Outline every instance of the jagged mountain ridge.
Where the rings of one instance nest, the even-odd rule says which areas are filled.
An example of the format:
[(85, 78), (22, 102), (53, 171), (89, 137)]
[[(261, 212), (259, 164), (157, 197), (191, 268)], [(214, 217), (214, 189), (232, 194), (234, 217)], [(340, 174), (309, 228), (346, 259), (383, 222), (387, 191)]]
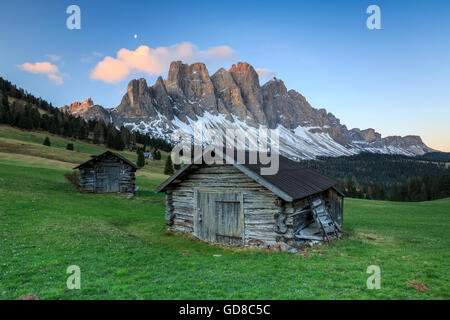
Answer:
[(95, 105), (92, 99), (89, 98), (82, 102), (77, 101), (72, 103), (73, 104), (63, 106), (59, 108), (62, 112), (67, 112), (73, 115), (82, 117), (86, 120), (97, 119), (101, 119), (107, 123), (111, 122), (110, 111), (99, 105)]
[(118, 127), (123, 125), (156, 136), (168, 138), (173, 130), (180, 129), (192, 133), (195, 121), (203, 121), (206, 128), (215, 128), (223, 131), (227, 128), (243, 128), (250, 134), (260, 127), (265, 127), (276, 131), (280, 136), (280, 151), (292, 158), (309, 159), (322, 155), (329, 156), (351, 155), (363, 151), (411, 155), (420, 155), (434, 150), (425, 145), (419, 136), (395, 136), (382, 138), (374, 129), (361, 130), (356, 128), (349, 130), (332, 114), (323, 109), (314, 109), (301, 94), (294, 90), (287, 90), (282, 80), (274, 78), (261, 86), (256, 71), (249, 63), (235, 63), (228, 71), (222, 68), (210, 76), (204, 63), (184, 64), (179, 60), (171, 63), (166, 81), (160, 76), (153, 86), (148, 86), (146, 80), (142, 78), (130, 81), (126, 92), (117, 108), (107, 109), (94, 104), (90, 98), (82, 103), (77, 102), (61, 107), (62, 110), (89, 119), (95, 118), (114, 123)]

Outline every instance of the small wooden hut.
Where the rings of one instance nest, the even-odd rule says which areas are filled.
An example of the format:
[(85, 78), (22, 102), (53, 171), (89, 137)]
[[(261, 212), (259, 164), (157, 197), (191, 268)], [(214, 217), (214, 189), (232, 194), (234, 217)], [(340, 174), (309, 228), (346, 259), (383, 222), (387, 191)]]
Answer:
[(95, 155), (91, 156), (91, 159), (77, 166), (73, 169), (79, 169), (80, 173), (79, 178), (80, 185), (83, 191), (97, 193), (131, 193), (135, 191), (135, 173), (138, 168), (134, 163), (120, 155), (109, 151), (107, 151), (99, 155)]
[(150, 152), (143, 152), (144, 158), (146, 159), (153, 160), (154, 158), (153, 154)]
[(169, 229), (191, 233), (201, 240), (216, 243), (268, 247), (274, 246), (284, 250), (295, 250), (313, 242), (324, 241), (340, 237), (343, 218), (343, 195), (335, 188), (337, 181), (309, 169), (304, 168), (300, 164), (280, 155), (278, 172), (273, 175), (260, 175), (260, 169), (265, 166), (258, 164), (240, 164), (235, 161), (230, 164), (188, 164), (184, 166), (157, 188), (155, 192), (166, 192), (166, 222)]

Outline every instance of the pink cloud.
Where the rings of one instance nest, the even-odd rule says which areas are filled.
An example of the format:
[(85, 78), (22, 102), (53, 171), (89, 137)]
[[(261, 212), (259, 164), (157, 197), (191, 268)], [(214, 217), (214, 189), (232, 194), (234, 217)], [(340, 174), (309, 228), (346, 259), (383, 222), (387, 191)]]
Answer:
[(105, 59), (98, 63), (94, 70), (91, 73), (91, 79), (97, 80), (101, 80), (109, 83), (113, 83), (122, 80), (130, 74), (130, 70), (128, 66), (123, 62), (117, 59), (110, 57), (105, 57)]
[(63, 84), (63, 79), (61, 75), (59, 75), (59, 71), (57, 66), (52, 64), (49, 62), (37, 62), (33, 64), (27, 62), (21, 65), (18, 65), (19, 68), (27, 72), (37, 74), (46, 74), (48, 78), (54, 82), (59, 85)]
[(41, 73), (45, 74), (56, 73), (58, 72), (58, 67), (48, 62), (39, 62), (32, 64), (27, 62), (19, 66), (22, 70), (32, 73)]
[(151, 48), (147, 46), (139, 46), (136, 50), (120, 49), (117, 53), (116, 58), (106, 57), (100, 62), (99, 62), (91, 73), (91, 79), (95, 80), (99, 80), (110, 83), (114, 83), (126, 79), (132, 72), (142, 72), (151, 76), (155, 75), (159, 75), (167, 71), (170, 63), (175, 60), (181, 60), (187, 63), (199, 62), (212, 63), (218, 63), (232, 60), (237, 57), (233, 49), (227, 46), (212, 47), (205, 50), (201, 50), (192, 43), (186, 42), (180, 44), (176, 44), (172, 46), (166, 47)]
[(63, 78), (60, 76), (56, 74), (48, 74), (48, 78), (50, 79), (58, 85), (62, 85), (63, 83)]
[(261, 68), (256, 68), (255, 70), (257, 73), (260, 79), (264, 81), (270, 80), (276, 76), (276, 73), (271, 71), (267, 69)]

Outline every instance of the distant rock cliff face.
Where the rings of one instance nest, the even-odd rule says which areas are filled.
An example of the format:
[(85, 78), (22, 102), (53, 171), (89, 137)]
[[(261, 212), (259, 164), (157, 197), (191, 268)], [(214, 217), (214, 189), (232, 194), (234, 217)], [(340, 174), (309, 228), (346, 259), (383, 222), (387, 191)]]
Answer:
[(64, 111), (89, 119), (95, 118), (114, 123), (118, 128), (122, 125), (156, 136), (169, 138), (172, 131), (179, 128), (192, 133), (195, 122), (201, 121), (209, 128), (215, 128), (223, 131), (227, 128), (242, 128), (250, 132), (260, 127), (271, 129), (279, 133), (281, 152), (293, 158), (308, 159), (323, 155), (331, 156), (350, 155), (363, 151), (412, 155), (420, 155), (433, 150), (425, 145), (419, 136), (393, 137), (382, 138), (374, 129), (361, 130), (356, 128), (349, 130), (332, 114), (323, 109), (314, 109), (301, 94), (294, 90), (288, 90), (282, 81), (275, 78), (260, 86), (258, 75), (250, 64), (240, 62), (232, 66), (228, 71), (222, 68), (211, 76), (203, 62), (190, 65), (177, 61), (171, 63), (167, 80), (159, 77), (154, 85), (148, 86), (145, 79), (130, 80), (126, 93), (117, 107), (112, 109), (106, 109), (93, 103), (90, 98), (82, 103), (78, 102), (60, 108)]
[(64, 107), (60, 107), (61, 111), (67, 112), (76, 115), (81, 114), (79, 115), (83, 115), (88, 109), (94, 105), (94, 104), (91, 98), (88, 98), (88, 99), (82, 102), (73, 102), (72, 104), (63, 106)]
[(110, 122), (110, 111), (106, 109), (99, 105), (95, 105), (91, 98), (89, 98), (82, 102), (75, 102), (71, 104), (60, 107), (60, 110), (66, 112), (70, 113), (74, 115), (82, 117), (86, 120), (95, 119), (100, 119), (106, 122), (106, 123)]

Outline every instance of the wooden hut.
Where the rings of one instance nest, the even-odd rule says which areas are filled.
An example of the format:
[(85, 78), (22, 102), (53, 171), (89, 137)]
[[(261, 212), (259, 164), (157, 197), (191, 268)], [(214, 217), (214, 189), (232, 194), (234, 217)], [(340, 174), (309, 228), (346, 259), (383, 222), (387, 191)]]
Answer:
[(98, 155), (91, 156), (91, 159), (77, 166), (73, 169), (79, 169), (80, 173), (79, 178), (80, 185), (83, 191), (97, 193), (131, 193), (135, 191), (135, 172), (138, 168), (135, 164), (117, 153), (108, 151)]
[(143, 152), (144, 158), (146, 159), (153, 160), (154, 158), (153, 154), (150, 152)]
[(219, 164), (208, 165), (204, 161), (200, 164), (188, 164), (184, 166), (157, 188), (155, 192), (166, 192), (166, 222), (169, 229), (192, 233), (198, 238), (205, 241), (224, 244), (269, 247), (273, 246), (286, 250), (294, 250), (312, 242), (328, 240), (340, 237), (343, 218), (343, 195), (335, 188), (337, 181), (309, 169), (304, 168), (300, 164), (280, 155), (278, 172), (273, 175), (260, 175), (261, 164), (242, 164), (232, 161)]

